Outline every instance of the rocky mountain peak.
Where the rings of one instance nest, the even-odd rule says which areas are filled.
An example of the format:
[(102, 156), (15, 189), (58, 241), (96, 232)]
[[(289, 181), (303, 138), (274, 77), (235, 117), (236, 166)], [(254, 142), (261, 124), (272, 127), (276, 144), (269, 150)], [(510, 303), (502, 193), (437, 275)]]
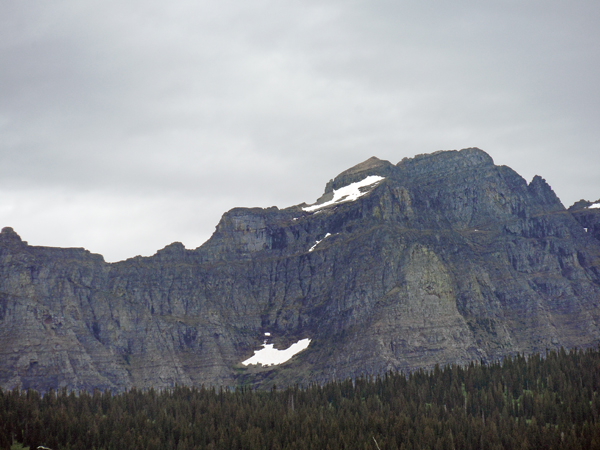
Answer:
[(467, 148), (459, 151), (455, 150), (447, 151), (439, 151), (429, 154), (421, 154), (411, 158), (403, 158), (396, 166), (403, 171), (409, 171), (416, 175), (431, 173), (442, 173), (481, 166), (493, 167), (494, 163), (492, 158), (484, 151), (478, 148)]
[[(593, 205), (600, 204), (600, 199), (599, 199), (595, 201), (591, 201), (583, 199), (581, 199), (573, 204), (570, 208), (569, 206), (569, 211), (575, 211), (583, 209), (587, 209), (591, 206)], [(598, 209), (596, 208), (591, 208), (594, 209)]]
[(21, 237), (16, 233), (12, 227), (3, 227), (0, 233), (0, 247), (17, 247), (26, 246), (27, 242), (22, 241)]
[(536, 175), (528, 186), (528, 190), (538, 199), (540, 203), (549, 208), (553, 210), (561, 210), (565, 208), (555, 193), (546, 181), (545, 179), (538, 175)]
[(327, 183), (324, 193), (325, 194), (331, 193), (334, 189), (339, 189), (352, 183), (360, 181), (369, 176), (376, 175), (386, 177), (390, 175), (394, 170), (394, 166), (388, 161), (382, 160), (374, 156), (344, 171)]
[[(13, 230), (5, 227), (0, 234), (0, 350), (0, 387), (89, 389), (166, 388), (177, 384), (269, 387), (324, 382), (331, 379), (431, 367), (445, 364), (497, 359), (517, 353), (543, 352), (548, 348), (597, 346), (600, 341), (600, 208), (589, 202), (567, 212), (544, 179), (536, 176), (529, 184), (509, 167), (495, 166), (491, 157), (478, 148), (419, 155), (394, 165), (374, 157), (341, 173), (328, 184), (330, 200), (284, 208), (235, 208), (224, 214), (210, 240), (193, 251), (176, 242), (150, 256), (110, 264), (82, 249), (27, 247)], [(311, 345), (280, 366), (259, 367), (243, 365), (266, 341), (281, 351), (306, 338)], [(361, 185), (372, 176), (376, 181)]]
[(164, 260), (174, 260), (183, 258), (186, 253), (185, 246), (180, 242), (174, 242), (157, 251), (154, 257)]

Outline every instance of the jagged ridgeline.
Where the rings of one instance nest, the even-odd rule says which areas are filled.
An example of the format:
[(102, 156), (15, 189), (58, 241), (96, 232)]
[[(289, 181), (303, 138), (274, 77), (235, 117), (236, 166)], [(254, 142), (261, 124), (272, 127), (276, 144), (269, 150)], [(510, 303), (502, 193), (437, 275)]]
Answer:
[[(0, 232), (0, 386), (6, 388), (100, 390), (122, 391), (131, 388), (214, 385), (265, 387), (312, 383), (395, 370), (407, 371), (452, 363), (465, 364), (474, 360), (493, 360), (518, 353), (543, 352), (548, 348), (597, 346), (600, 341), (600, 210), (598, 202), (579, 202), (567, 211), (545, 181), (537, 176), (529, 183), (508, 167), (494, 165), (492, 158), (478, 148), (434, 153), (400, 161), (395, 165), (374, 157), (344, 172), (328, 183), (323, 196), (313, 205), (302, 204), (283, 209), (236, 208), (224, 214), (212, 237), (199, 248), (187, 251), (181, 243), (173, 243), (149, 258), (138, 257), (111, 264), (83, 249), (65, 249), (29, 246), (9, 227)], [(290, 349), (284, 359), (275, 351)], [(290, 359), (293, 343), (299, 351)]]

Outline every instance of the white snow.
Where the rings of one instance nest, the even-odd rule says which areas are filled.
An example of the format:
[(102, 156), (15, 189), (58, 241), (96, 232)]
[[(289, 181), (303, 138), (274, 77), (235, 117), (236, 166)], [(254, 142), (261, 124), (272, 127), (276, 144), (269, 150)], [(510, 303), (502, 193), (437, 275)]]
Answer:
[(588, 228), (586, 228), (584, 227), (585, 232), (587, 233), (588, 232)]
[(587, 208), (593, 209), (596, 209), (600, 208), (600, 203), (595, 203), (591, 205)]
[(264, 336), (268, 336), (267, 337), (271, 336), (271, 333), (270, 332), (266, 332), (265, 331)]
[(278, 365), (286, 362), (292, 358), (295, 355), (304, 350), (309, 346), (311, 339), (305, 338), (292, 345), (288, 348), (284, 350), (278, 350), (274, 348), (274, 344), (263, 344), (262, 349), (256, 350), (254, 356), (242, 362), (243, 365), (260, 364), (264, 366), (273, 365)]
[(360, 188), (361, 188), (373, 185), (384, 179), (384, 177), (372, 175), (358, 182), (356, 182), (333, 191), (333, 196), (332, 200), (321, 204), (305, 207), (302, 210), (310, 212), (332, 205), (332, 204), (353, 201), (366, 194), (368, 191), (361, 192)]
[(309, 249), (309, 252), (311, 252), (316, 248), (318, 244), (331, 235), (330, 233), (327, 233), (322, 240), (317, 240), (315, 244)]

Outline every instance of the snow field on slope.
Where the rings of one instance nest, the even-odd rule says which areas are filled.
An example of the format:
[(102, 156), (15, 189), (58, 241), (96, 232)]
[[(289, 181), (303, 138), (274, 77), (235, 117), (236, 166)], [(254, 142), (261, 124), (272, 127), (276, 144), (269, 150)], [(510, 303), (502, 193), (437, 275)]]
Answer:
[(330, 201), (320, 204), (301, 208), (305, 211), (310, 212), (329, 206), (333, 204), (354, 201), (368, 192), (361, 192), (359, 188), (367, 187), (379, 182), (384, 179), (384, 177), (372, 175), (358, 182), (352, 183), (337, 190), (333, 190), (333, 197)]
[(242, 362), (243, 365), (258, 364), (265, 366), (282, 364), (288, 361), (295, 355), (306, 349), (309, 345), (312, 339), (305, 338), (292, 345), (288, 348), (284, 350), (278, 350), (274, 348), (274, 344), (268, 344), (265, 342), (262, 349), (256, 350), (254, 355), (250, 358)]

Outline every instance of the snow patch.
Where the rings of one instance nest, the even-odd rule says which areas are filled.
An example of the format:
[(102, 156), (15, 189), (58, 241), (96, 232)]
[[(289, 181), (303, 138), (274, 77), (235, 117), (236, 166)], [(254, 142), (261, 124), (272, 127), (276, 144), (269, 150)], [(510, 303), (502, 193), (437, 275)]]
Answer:
[(330, 201), (320, 204), (301, 208), (305, 211), (311, 212), (338, 203), (353, 201), (366, 194), (368, 191), (361, 192), (360, 188), (371, 186), (382, 181), (384, 177), (372, 175), (358, 182), (352, 183), (337, 190), (333, 190), (333, 197)]
[(271, 335), (271, 333), (270, 332), (266, 332), (265, 331), (264, 336), (270, 337)]
[(288, 348), (284, 350), (278, 350), (274, 348), (274, 344), (266, 344), (266, 342), (262, 345), (263, 349), (256, 350), (254, 356), (242, 362), (243, 365), (258, 364), (265, 366), (282, 364), (288, 361), (295, 355), (306, 349), (309, 345), (312, 339), (305, 338), (292, 345)]
[(330, 233), (327, 233), (322, 240), (317, 240), (315, 244), (309, 249), (309, 252), (311, 252), (316, 248), (318, 244), (331, 235)]
[(589, 206), (587, 207), (590, 209), (599, 209), (600, 207), (600, 203), (595, 203)]

